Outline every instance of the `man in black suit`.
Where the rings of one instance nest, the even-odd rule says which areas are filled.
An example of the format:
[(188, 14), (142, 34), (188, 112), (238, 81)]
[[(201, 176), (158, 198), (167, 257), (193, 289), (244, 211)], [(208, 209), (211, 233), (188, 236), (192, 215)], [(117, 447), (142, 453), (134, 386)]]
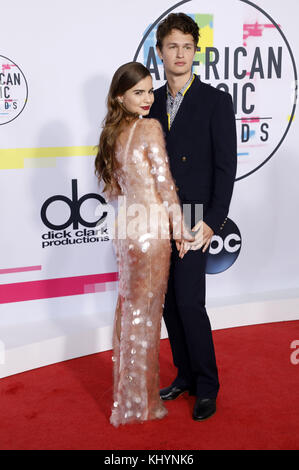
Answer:
[[(163, 63), (167, 79), (167, 83), (155, 91), (155, 99), (149, 117), (158, 119), (164, 130), (171, 171), (176, 184), (179, 198), (182, 204), (191, 204), (192, 209), (191, 228), (196, 232), (195, 241), (180, 247), (185, 254), (181, 259), (173, 241), (169, 281), (163, 314), (169, 337), (174, 363), (178, 370), (177, 376), (170, 386), (160, 391), (160, 395), (163, 400), (173, 400), (186, 391), (197, 397), (193, 412), (193, 419), (200, 421), (209, 417), (215, 413), (219, 382), (210, 322), (205, 307), (205, 272), (207, 251), (213, 234), (220, 233), (226, 221), (236, 173), (237, 154), (235, 118), (231, 95), (201, 82), (198, 76), (192, 73), (192, 65), (198, 41), (199, 31), (197, 24), (188, 16), (182, 13), (170, 15), (160, 23), (157, 32), (157, 52)], [(194, 207), (202, 203), (203, 217), (198, 219)]]

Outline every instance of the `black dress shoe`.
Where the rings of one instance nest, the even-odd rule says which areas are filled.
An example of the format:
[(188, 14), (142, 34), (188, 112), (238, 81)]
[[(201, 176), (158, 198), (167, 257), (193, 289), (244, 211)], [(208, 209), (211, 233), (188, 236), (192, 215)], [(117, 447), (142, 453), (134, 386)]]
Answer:
[(171, 385), (168, 387), (164, 388), (160, 390), (160, 398), (165, 401), (170, 400), (174, 400), (187, 391), (189, 391), (189, 388), (185, 387), (182, 387)]
[(196, 401), (193, 412), (193, 414), (192, 418), (197, 421), (201, 421), (206, 419), (210, 417), (215, 414), (216, 410), (216, 399), (210, 398), (198, 398)]

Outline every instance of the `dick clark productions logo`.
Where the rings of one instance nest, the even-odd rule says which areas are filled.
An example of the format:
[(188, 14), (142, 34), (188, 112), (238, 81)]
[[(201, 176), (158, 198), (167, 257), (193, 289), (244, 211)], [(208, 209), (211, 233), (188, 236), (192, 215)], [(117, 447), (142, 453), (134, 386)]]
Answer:
[(27, 102), (28, 94), (28, 85), (25, 76), (19, 66), (10, 59), (0, 55), (0, 125), (6, 124), (17, 118), (23, 110)]
[[(107, 204), (104, 198), (100, 195), (96, 193), (88, 193), (78, 198), (78, 182), (73, 178), (71, 187), (72, 191), (71, 198), (61, 194), (57, 194), (50, 197), (43, 203), (40, 214), (43, 224), (50, 230), (42, 235), (42, 248), (67, 245), (92, 243), (109, 240), (107, 227), (104, 223), (107, 217), (107, 212), (105, 209)], [(104, 210), (96, 220), (91, 222), (82, 216), (81, 211), (82, 205), (87, 201), (92, 199), (97, 201)], [(64, 219), (62, 223), (57, 220), (65, 217), (65, 208), (68, 208), (70, 214), (68, 218)], [(62, 204), (63, 208), (56, 206), (57, 202)], [(79, 223), (83, 228), (79, 229)], [(50, 210), (51, 215), (47, 214)]]

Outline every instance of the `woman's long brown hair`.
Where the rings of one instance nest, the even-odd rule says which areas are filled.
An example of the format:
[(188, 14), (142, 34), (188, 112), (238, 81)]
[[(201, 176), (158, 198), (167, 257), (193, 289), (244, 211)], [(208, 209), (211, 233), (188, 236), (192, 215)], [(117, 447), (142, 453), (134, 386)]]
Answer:
[(109, 194), (115, 196), (122, 192), (115, 176), (115, 172), (118, 166), (115, 156), (115, 148), (116, 140), (122, 129), (124, 124), (128, 123), (139, 116), (130, 112), (121, 104), (117, 98), (133, 87), (141, 80), (151, 75), (149, 71), (143, 64), (136, 62), (129, 62), (118, 68), (113, 77), (107, 98), (107, 113), (103, 121), (103, 129), (100, 137), (97, 154), (95, 160), (95, 172), (99, 181), (103, 180), (105, 184), (103, 191)]

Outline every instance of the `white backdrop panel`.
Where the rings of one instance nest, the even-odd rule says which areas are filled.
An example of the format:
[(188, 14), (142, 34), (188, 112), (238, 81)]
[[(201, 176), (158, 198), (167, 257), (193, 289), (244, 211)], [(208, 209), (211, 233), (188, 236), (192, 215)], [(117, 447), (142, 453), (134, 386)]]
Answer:
[[(2, 303), (0, 307), (0, 338), (5, 350), (5, 359), (0, 361), (0, 377), (54, 362), (110, 348), (113, 316), (117, 293), (117, 267), (111, 241), (103, 235), (102, 240), (43, 247), (46, 233), (59, 233), (47, 227), (41, 218), (41, 208), (45, 201), (54, 196), (61, 195), (73, 201), (72, 179), (78, 192), (78, 199), (88, 194), (101, 194), (94, 173), (94, 147), (98, 142), (108, 89), (113, 73), (120, 65), (133, 59), (144, 33), (154, 21), (176, 4), (168, 0), (153, 0), (145, 4), (136, 0), (123, 1), (75, 0), (15, 1), (1, 6), (5, 18), (13, 18), (13, 33), (9, 20), (1, 23), (1, 55), (11, 60), (21, 69), (28, 83), (28, 100), (22, 113), (12, 121), (5, 124), (6, 114), (0, 115), (1, 165), (0, 175), (1, 245), (0, 283)], [(299, 196), (298, 122), (295, 118), (284, 141), (275, 154), (266, 164), (249, 176), (236, 182), (229, 216), (239, 229), (242, 239), (241, 250), (234, 264), (224, 271), (207, 276), (207, 299), (213, 329), (271, 321), (280, 321), (299, 318), (299, 249), (297, 241), (299, 228), (297, 209)], [(254, 116), (271, 113), (270, 138), (262, 148), (257, 131), (250, 136), (251, 148), (241, 143), (241, 127), (238, 121), (239, 152), (247, 156), (238, 156), (238, 176), (242, 176), (262, 161), (278, 143), (287, 126), (294, 99), (294, 73), (292, 61), (284, 40), (266, 15), (240, 0), (202, 2), (195, 0), (181, 5), (174, 10), (196, 15), (199, 22), (211, 17), (202, 28), (203, 46), (215, 46), (221, 55), (219, 65), (220, 79), (205, 79), (204, 64), (195, 70), (203, 80), (216, 85), (224, 81), (232, 94), (234, 83), (238, 85), (238, 100), (243, 85), (249, 81), (257, 87), (246, 103), (256, 105)], [(262, 33), (247, 38), (248, 58), (259, 47), (264, 65), (269, 47), (282, 48), (282, 77), (244, 79), (239, 81), (233, 76), (233, 51), (238, 47), (245, 47), (243, 35), (248, 23), (253, 27), (257, 23), (263, 25)], [(255, 4), (273, 18), (280, 26), (291, 47), (296, 62), (299, 56), (298, 25), (299, 5), (291, 0), (256, 0)], [(62, 200), (52, 202), (47, 212), (49, 220), (56, 224), (63, 224), (70, 216), (70, 207)], [(89, 197), (81, 206), (80, 213), (84, 220), (93, 222), (98, 201)], [(80, 222), (77, 229), (71, 223), (63, 239), (78, 240), (77, 230), (84, 230)], [(230, 48), (229, 79), (223, 80), (225, 46)], [(146, 50), (154, 41), (150, 36), (136, 59), (146, 62)], [(153, 73), (155, 87), (164, 84), (163, 74), (158, 81)], [(244, 118), (238, 101), (237, 117)], [(249, 71), (250, 61), (242, 63)], [(162, 338), (167, 335), (163, 325)], [(9, 62), (2, 58), (2, 66)]]

